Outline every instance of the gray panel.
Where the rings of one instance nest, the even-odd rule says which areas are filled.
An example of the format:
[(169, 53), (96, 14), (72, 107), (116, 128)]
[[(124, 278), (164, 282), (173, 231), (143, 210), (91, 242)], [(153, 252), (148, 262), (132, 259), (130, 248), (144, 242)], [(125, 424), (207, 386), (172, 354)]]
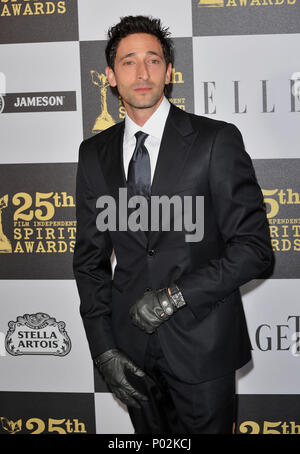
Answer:
[(300, 184), (299, 176), (300, 172), (300, 159), (273, 159), (271, 160), (255, 160), (254, 165), (258, 181), (262, 189), (267, 210), (272, 242), (275, 253), (275, 269), (272, 278), (276, 279), (281, 278), (299, 279), (300, 275)]
[(5, 279), (73, 279), (72, 262), (76, 231), (75, 206), (75, 175), (77, 166), (73, 163), (17, 164), (0, 165), (0, 202), (1, 210), (0, 227), (2, 231), (0, 242), (0, 278)]
[(295, 0), (196, 0), (192, 0), (193, 36), (208, 36), (223, 35), (272, 34), (299, 33), (300, 29), (300, 4)]
[(78, 39), (78, 24), (77, 1), (71, 0), (56, 0), (41, 2), (34, 1), (18, 2), (17, 4), (13, 1), (6, 1), (0, 3), (0, 43), (48, 42), (57, 41), (70, 41)]

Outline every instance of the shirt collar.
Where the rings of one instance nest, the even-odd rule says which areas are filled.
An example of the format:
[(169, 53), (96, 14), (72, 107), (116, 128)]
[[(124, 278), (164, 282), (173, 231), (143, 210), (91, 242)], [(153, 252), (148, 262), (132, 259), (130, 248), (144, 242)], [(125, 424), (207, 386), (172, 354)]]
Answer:
[(160, 105), (142, 127), (138, 125), (130, 118), (126, 111), (125, 120), (125, 124), (124, 139), (126, 142), (132, 139), (134, 135), (137, 131), (142, 131), (160, 140), (161, 140), (167, 117), (169, 113), (170, 103), (165, 96), (164, 97)]

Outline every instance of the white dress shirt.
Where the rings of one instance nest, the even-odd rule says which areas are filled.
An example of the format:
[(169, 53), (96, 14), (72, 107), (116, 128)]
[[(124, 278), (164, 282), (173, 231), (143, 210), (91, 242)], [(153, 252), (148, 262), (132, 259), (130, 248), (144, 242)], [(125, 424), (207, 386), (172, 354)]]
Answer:
[(170, 104), (166, 97), (164, 97), (160, 105), (143, 126), (137, 125), (126, 113), (125, 118), (125, 127), (123, 141), (123, 162), (125, 175), (127, 180), (129, 164), (135, 148), (136, 143), (135, 132), (142, 131), (149, 134), (144, 143), (149, 153), (151, 170), (151, 183), (152, 183), (161, 141), (167, 117), (169, 113)]

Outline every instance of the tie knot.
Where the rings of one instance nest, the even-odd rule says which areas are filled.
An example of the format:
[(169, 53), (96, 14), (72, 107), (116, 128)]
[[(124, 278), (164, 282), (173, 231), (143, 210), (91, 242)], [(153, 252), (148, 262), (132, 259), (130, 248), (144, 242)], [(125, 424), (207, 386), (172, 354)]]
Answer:
[(148, 136), (148, 134), (142, 131), (138, 131), (135, 135), (136, 139), (136, 146), (137, 148), (142, 145)]

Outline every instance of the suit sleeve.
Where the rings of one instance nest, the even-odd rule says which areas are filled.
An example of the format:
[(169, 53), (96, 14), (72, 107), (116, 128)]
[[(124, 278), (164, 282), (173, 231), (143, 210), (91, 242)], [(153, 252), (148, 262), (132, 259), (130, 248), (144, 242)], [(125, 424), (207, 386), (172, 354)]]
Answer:
[(273, 266), (274, 257), (271, 245), (269, 229), (261, 190), (257, 182), (251, 159), (245, 150), (241, 133), (235, 125), (228, 123), (217, 132), (211, 151), (209, 171), (209, 182), (212, 201), (212, 208), (225, 244), (224, 252), (220, 258), (213, 259), (194, 271), (182, 276), (175, 281), (182, 293), (187, 304), (197, 318), (201, 320), (208, 315), (217, 301), (221, 301), (244, 284), (253, 279), (258, 278), (265, 272)]
[(96, 207), (96, 202), (97, 198), (90, 186), (88, 181), (87, 174), (84, 168), (84, 156), (86, 149), (86, 145), (84, 140), (80, 146), (76, 180), (76, 215), (77, 221), (76, 234), (76, 238), (73, 261), (73, 270), (80, 298), (80, 311), (89, 345), (92, 358), (94, 358), (110, 348), (115, 348), (114, 340), (112, 335), (110, 314), (112, 269), (110, 260), (113, 248), (110, 237), (107, 231), (103, 232), (99, 231), (96, 226), (96, 218), (98, 213)]

